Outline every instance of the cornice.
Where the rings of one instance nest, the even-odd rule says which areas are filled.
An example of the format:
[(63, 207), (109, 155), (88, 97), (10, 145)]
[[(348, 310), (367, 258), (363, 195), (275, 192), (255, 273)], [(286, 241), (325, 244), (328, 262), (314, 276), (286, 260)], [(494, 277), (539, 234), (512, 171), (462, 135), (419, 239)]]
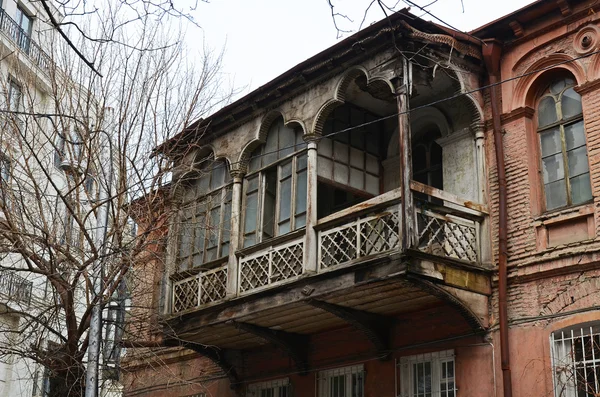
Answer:
[(583, 96), (599, 88), (600, 88), (600, 77), (599, 79), (588, 81), (574, 88), (574, 90), (582, 96)]

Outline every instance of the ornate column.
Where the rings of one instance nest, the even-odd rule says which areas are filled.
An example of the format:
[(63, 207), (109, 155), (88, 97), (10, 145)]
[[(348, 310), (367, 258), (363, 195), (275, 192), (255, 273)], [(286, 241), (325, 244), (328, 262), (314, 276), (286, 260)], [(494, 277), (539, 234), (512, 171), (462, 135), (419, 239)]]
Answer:
[(316, 273), (318, 268), (318, 240), (316, 231), (314, 228), (317, 222), (317, 143), (320, 138), (320, 134), (308, 134), (303, 137), (308, 146), (307, 159), (307, 203), (306, 226), (305, 244), (304, 248), (303, 259), (304, 273)]
[(244, 173), (239, 170), (231, 170), (231, 175), (233, 180), (231, 210), (230, 235), (230, 243), (227, 273), (227, 297), (235, 297), (237, 294), (238, 278), (238, 261), (235, 253), (240, 248), (240, 237), (241, 219), (242, 185)]
[[(485, 141), (485, 137), (484, 126), (482, 122), (479, 121), (472, 123), (471, 128), (475, 136), (476, 164), (477, 186), (477, 198), (479, 203), (486, 204), (487, 202), (486, 170)], [(479, 227), (479, 238), (480, 260), (483, 262), (491, 262), (491, 246), (490, 233), (489, 218), (486, 217), (481, 223)]]

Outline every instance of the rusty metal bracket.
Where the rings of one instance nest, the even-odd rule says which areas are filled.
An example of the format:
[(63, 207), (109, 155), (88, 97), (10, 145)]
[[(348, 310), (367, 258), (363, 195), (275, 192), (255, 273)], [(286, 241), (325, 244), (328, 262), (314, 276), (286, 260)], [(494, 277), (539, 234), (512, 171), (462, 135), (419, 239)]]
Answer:
[(272, 343), (289, 355), (295, 363), (301, 375), (306, 375), (308, 371), (308, 353), (309, 337), (305, 335), (267, 328), (248, 323), (233, 321), (231, 321), (235, 328), (254, 335), (270, 343)]
[(382, 360), (388, 358), (390, 353), (390, 339), (391, 329), (395, 322), (393, 318), (369, 312), (338, 305), (323, 301), (311, 299), (306, 301), (309, 305), (323, 310), (347, 322), (366, 335), (366, 336), (376, 349)]

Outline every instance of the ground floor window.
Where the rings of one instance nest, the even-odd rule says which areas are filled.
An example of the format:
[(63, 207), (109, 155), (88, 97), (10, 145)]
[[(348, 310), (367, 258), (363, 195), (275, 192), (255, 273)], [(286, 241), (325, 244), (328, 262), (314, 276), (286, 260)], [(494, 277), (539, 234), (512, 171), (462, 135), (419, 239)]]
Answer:
[(317, 381), (318, 383), (318, 397), (364, 397), (364, 386), (365, 374), (363, 365), (357, 365), (346, 367), (333, 369), (319, 372)]
[(600, 395), (600, 324), (591, 324), (580, 325), (554, 332), (551, 336), (552, 356), (554, 375), (555, 397), (594, 397)]
[(281, 379), (270, 381), (251, 384), (248, 387), (246, 395), (248, 397), (291, 397), (289, 379), (285, 378), (286, 379)]
[(455, 397), (457, 393), (455, 378), (455, 367), (454, 354), (453, 350), (447, 350), (445, 351), (435, 352), (403, 357), (399, 360), (398, 369), (400, 380), (400, 397)]

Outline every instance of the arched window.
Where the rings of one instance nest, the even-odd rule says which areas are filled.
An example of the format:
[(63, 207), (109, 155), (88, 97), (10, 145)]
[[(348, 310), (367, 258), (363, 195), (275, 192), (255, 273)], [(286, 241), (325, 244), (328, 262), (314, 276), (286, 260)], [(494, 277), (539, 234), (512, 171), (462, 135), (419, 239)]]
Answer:
[(551, 349), (555, 391), (555, 397), (594, 397), (600, 393), (600, 323), (586, 323), (553, 332), (551, 336)]
[(541, 96), (537, 108), (537, 129), (540, 141), (541, 160), (546, 210), (550, 210), (583, 203), (592, 199), (587, 151), (582, 111), (581, 96), (574, 90), (575, 82), (573, 78), (565, 78), (551, 82)]
[(431, 132), (425, 134), (413, 144), (412, 161), (413, 179), (424, 184), (443, 190), (442, 150), (442, 147), (434, 141), (440, 137), (439, 131)]
[(252, 153), (244, 186), (245, 198), (244, 207), (245, 211), (244, 220), (244, 247), (251, 246), (259, 242), (275, 236), (281, 235), (305, 226), (306, 220), (307, 176), (307, 158), (301, 129), (295, 130), (284, 125), (283, 118), (278, 118), (269, 129), (266, 142)]
[(199, 163), (197, 167), (199, 175), (190, 186), (185, 189), (183, 207), (181, 215), (178, 250), (178, 261), (180, 270), (186, 270), (229, 255), (231, 202), (230, 178), (226, 161), (219, 160), (215, 161), (212, 155)]

